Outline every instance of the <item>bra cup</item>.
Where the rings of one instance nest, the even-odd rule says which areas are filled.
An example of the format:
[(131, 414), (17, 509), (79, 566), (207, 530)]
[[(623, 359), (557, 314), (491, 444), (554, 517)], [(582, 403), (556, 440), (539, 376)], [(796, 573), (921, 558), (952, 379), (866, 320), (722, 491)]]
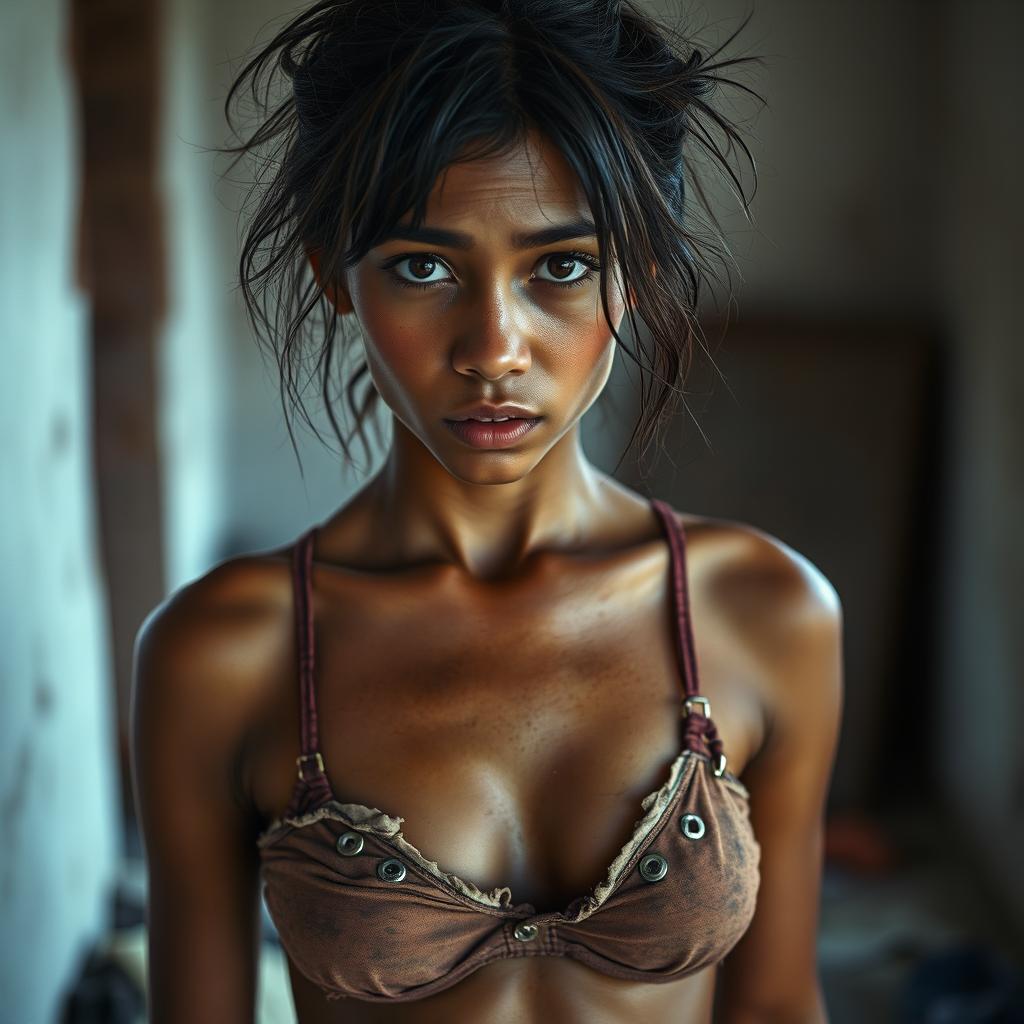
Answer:
[[(407, 999), (442, 990), (486, 963), (514, 952), (528, 955), (532, 951), (508, 939), (515, 920), (442, 887), (403, 856), (398, 858), (407, 868), (399, 881), (383, 880), (377, 871), (397, 850), (361, 828), (362, 844), (338, 843), (353, 825), (330, 814), (270, 835), (261, 848), (264, 897), (283, 944), (296, 968), (332, 999), (348, 996), (370, 1000)], [(714, 777), (709, 762), (697, 758), (648, 838), (631, 856), (611, 893), (597, 907), (580, 905), (580, 919), (551, 920), (564, 953), (610, 975), (641, 980), (671, 980), (723, 959), (747, 929), (753, 916), (759, 883), (760, 846), (750, 828), (748, 800), (727, 781)], [(646, 882), (639, 865), (653, 854), (665, 859), (664, 876)], [(698, 816), (688, 820), (689, 839), (680, 825), (685, 814)]]
[(468, 906), (421, 878), (410, 865), (400, 882), (382, 880), (377, 873), (378, 866), (394, 856), (394, 851), (366, 832), (358, 855), (343, 855), (336, 846), (346, 827), (342, 822), (326, 819), (287, 832), (287, 841), (266, 845), (261, 856), (265, 899), (284, 948), (299, 971), (333, 998), (349, 994), (366, 998), (393, 998), (474, 968), (472, 953), (503, 927), (504, 919)]
[[(689, 774), (677, 801), (657, 827), (654, 839), (632, 863), (609, 900), (589, 918), (560, 926), (561, 939), (576, 948), (570, 954), (593, 964), (595, 958), (628, 971), (685, 974), (722, 959), (744, 934), (753, 918), (759, 886), (760, 847), (749, 825), (749, 800), (713, 774), (709, 762), (700, 759), (697, 770)], [(667, 865), (663, 878), (646, 882), (639, 865), (653, 853), (663, 857)], [(700, 820), (688, 819), (688, 830), (699, 839), (685, 835), (680, 821), (686, 814), (697, 815)]]

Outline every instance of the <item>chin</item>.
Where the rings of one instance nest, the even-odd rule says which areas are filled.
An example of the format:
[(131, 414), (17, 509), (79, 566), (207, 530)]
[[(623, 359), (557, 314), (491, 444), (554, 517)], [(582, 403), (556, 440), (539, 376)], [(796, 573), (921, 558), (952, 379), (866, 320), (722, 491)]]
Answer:
[(450, 475), (462, 482), (481, 485), (496, 485), (514, 483), (528, 476), (543, 455), (526, 460), (526, 453), (509, 451), (468, 452), (457, 458), (434, 456)]

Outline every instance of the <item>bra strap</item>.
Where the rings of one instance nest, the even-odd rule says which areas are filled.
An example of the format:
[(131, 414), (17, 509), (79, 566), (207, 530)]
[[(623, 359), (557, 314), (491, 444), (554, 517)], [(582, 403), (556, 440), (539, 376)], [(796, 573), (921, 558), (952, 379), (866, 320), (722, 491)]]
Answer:
[(699, 681), (690, 606), (686, 564), (686, 537), (685, 530), (671, 506), (659, 498), (651, 498), (650, 503), (658, 515), (670, 546), (673, 605), (677, 627), (675, 631), (677, 658), (683, 679), (684, 696), (682, 713), (685, 717), (684, 742), (687, 749), (694, 750), (711, 758), (716, 776), (724, 774), (726, 761), (722, 743), (710, 714), (710, 702), (699, 693)]
[(678, 661), (683, 675), (684, 691), (687, 697), (695, 697), (699, 695), (698, 677), (689, 604), (685, 548), (685, 532), (673, 510), (662, 500), (655, 498), (650, 501), (661, 518), (670, 547), (671, 558), (673, 602), (677, 625), (675, 636)]
[(319, 732), (315, 682), (315, 645), (312, 584), (312, 559), (316, 527), (312, 527), (296, 543), (293, 550), (293, 584), (300, 698), (300, 754), (296, 761), (300, 781), (315, 788), (321, 779), (326, 781), (322, 756), (319, 750)]

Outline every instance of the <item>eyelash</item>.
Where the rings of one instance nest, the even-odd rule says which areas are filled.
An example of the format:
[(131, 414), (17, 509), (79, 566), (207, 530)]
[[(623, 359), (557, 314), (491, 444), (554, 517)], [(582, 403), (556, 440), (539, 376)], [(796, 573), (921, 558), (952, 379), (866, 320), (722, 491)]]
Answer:
[[(581, 251), (567, 251), (549, 254), (543, 259), (549, 259), (555, 256), (566, 256), (584, 264), (589, 268), (588, 272), (575, 280), (566, 282), (548, 281), (541, 282), (563, 288), (578, 287), (588, 283), (600, 269), (601, 263), (592, 254)], [(382, 268), (390, 271), (389, 275), (399, 286), (423, 290), (435, 287), (446, 282), (439, 281), (427, 282), (415, 282), (404, 279), (390, 269), (405, 260), (415, 258), (428, 258), (447, 266), (436, 254), (419, 252), (401, 254), (393, 257), (382, 265)]]

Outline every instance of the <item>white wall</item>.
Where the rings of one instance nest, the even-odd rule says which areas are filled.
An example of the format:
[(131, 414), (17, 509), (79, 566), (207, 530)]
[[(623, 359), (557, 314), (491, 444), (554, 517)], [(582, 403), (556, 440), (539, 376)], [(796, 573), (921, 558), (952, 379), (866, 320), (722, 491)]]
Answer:
[(98, 565), (91, 471), (87, 309), (72, 283), (77, 159), (73, 96), (65, 59), (67, 12), (57, 0), (6, 5), (0, 45), (0, 290), (0, 817), (0, 1020), (14, 1024), (43, 1024), (52, 1020), (60, 991), (75, 973), (88, 944), (106, 924), (108, 896), (121, 846), (114, 768), (114, 714), (104, 601)]
[[(165, 456), (166, 552), (168, 583), (171, 590), (199, 574), (227, 553), (283, 543), (342, 501), (357, 484), (313, 438), (299, 435), (306, 478), (302, 480), (283, 425), (272, 362), (264, 366), (236, 287), (241, 232), (236, 221), (244, 190), (218, 178), (228, 161), (202, 150), (229, 142), (222, 105), (234, 69), (260, 29), (271, 17), (280, 16), (286, 5), (232, 2), (213, 5), (194, 0), (173, 0), (165, 6), (165, 90), (167, 109), (164, 136), (165, 187), (169, 211), (171, 315), (163, 341), (162, 433)], [(252, 171), (243, 164), (230, 177), (242, 179)]]
[(208, 159), (198, 148), (209, 139), (202, 120), (206, 115), (210, 56), (206, 48), (199, 3), (181, 0), (163, 6), (163, 189), (166, 213), (168, 312), (158, 353), (160, 404), (158, 422), (162, 451), (166, 573), (171, 589), (197, 575), (212, 563), (224, 512), (225, 453), (230, 422), (222, 395), (230, 374), (225, 306), (230, 267), (222, 258), (214, 225), (217, 214)]

